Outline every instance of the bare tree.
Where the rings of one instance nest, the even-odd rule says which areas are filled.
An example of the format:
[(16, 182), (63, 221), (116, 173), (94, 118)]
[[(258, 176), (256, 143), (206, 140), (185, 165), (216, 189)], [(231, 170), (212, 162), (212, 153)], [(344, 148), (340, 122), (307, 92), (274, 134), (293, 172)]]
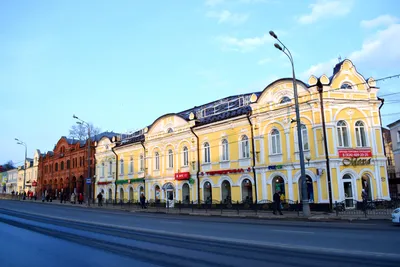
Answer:
[(8, 170), (13, 169), (15, 168), (14, 164), (12, 160), (11, 160), (6, 163), (2, 165), (4, 169)]
[[(83, 124), (76, 124), (72, 125), (69, 131), (69, 137), (72, 138), (82, 141), (87, 139), (88, 137), (88, 126)], [(100, 133), (100, 128), (96, 127), (91, 123), (89, 123), (90, 131), (91, 138)]]

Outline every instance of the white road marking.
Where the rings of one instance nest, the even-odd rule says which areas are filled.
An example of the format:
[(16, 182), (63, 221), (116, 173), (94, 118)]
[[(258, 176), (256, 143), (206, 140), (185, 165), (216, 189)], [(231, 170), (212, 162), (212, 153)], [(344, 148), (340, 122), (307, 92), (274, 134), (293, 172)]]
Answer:
[(276, 232), (288, 233), (292, 233), (305, 234), (315, 234), (315, 232), (302, 231), (286, 230), (270, 230)]

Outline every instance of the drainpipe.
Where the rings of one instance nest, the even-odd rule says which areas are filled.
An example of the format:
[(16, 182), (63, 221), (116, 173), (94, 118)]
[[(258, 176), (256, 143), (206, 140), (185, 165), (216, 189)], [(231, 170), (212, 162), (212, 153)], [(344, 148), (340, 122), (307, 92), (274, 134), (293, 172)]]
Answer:
[(319, 78), (317, 84), (317, 89), (319, 93), (320, 99), (320, 104), (321, 114), (323, 133), (323, 137), (326, 162), (327, 175), (328, 185), (328, 189), (329, 207), (329, 211), (332, 211), (332, 205), (333, 207), (332, 198), (332, 189), (331, 180), (330, 163), (328, 147), (327, 140), (326, 126), (324, 113), (323, 92), (323, 86)]
[(257, 205), (258, 201), (258, 198), (257, 183), (256, 171), (255, 170), (256, 160), (255, 158), (256, 154), (254, 140), (254, 134), (253, 125), (250, 118), (250, 112), (249, 112), (246, 117), (248, 121), (251, 128), (251, 132), (252, 154), (252, 158), (253, 164), (252, 168), (254, 180), (255, 194), (255, 202)]
[(143, 157), (143, 165), (144, 171), (143, 169), (144, 173), (144, 194), (146, 197), (146, 148), (144, 144), (144, 141), (141, 141), (141, 144), (144, 150)]
[(118, 172), (118, 156), (114, 150), (114, 147), (111, 148), (111, 149), (115, 156), (116, 160), (116, 175), (114, 184), (115, 186), (114, 198), (116, 202), (117, 196), (117, 188)]
[(190, 128), (190, 129), (194, 136), (196, 137), (197, 141), (197, 170), (196, 174), (197, 182), (197, 188), (198, 200), (198, 204), (200, 204), (200, 182), (199, 178), (200, 164), (200, 151), (199, 142), (199, 138), (193, 130), (193, 129), (195, 126), (191, 127)]
[[(381, 129), (382, 141), (383, 143), (384, 139), (382, 128), (381, 110), (381, 109), (384, 104), (384, 99), (379, 97), (376, 98), (380, 101), (381, 101), (381, 103), (379, 107), (379, 117)], [(383, 146), (383, 151), (386, 158), (386, 149), (384, 144)]]

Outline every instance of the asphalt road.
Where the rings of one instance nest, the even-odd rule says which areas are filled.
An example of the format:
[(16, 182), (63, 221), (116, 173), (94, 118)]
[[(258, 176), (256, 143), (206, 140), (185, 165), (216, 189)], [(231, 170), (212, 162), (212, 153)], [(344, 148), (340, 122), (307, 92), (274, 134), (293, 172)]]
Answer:
[[(118, 266), (127, 262), (137, 266), (241, 266), (248, 265), (259, 266), (400, 266), (400, 228), (392, 225), (389, 221), (369, 221), (353, 223), (343, 222), (304, 222), (227, 218), (170, 215), (160, 214), (135, 213), (109, 210), (100, 210), (74, 207), (12, 201), (0, 201), (0, 262), (6, 259), (6, 266), (22, 266), (28, 258), (40, 266), (42, 262), (52, 263), (56, 266)], [(18, 258), (16, 251), (26, 251), (27, 258)]]

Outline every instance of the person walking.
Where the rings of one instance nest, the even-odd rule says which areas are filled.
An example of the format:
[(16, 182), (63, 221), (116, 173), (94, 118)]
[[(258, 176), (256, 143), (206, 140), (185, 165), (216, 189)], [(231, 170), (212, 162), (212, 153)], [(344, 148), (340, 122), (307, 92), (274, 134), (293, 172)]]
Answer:
[(98, 202), (98, 206), (103, 206), (102, 203), (103, 196), (101, 192), (99, 192), (99, 194), (97, 196)]
[(277, 210), (281, 216), (282, 214), (283, 216), (281, 209), (281, 201), (280, 192), (275, 192), (275, 194), (273, 196), (273, 200), (274, 202), (273, 207), (274, 209), (273, 214), (277, 215), (276, 214)]
[(146, 209), (146, 205), (145, 204), (146, 198), (143, 193), (142, 193), (140, 197), (141, 208), (144, 209)]

